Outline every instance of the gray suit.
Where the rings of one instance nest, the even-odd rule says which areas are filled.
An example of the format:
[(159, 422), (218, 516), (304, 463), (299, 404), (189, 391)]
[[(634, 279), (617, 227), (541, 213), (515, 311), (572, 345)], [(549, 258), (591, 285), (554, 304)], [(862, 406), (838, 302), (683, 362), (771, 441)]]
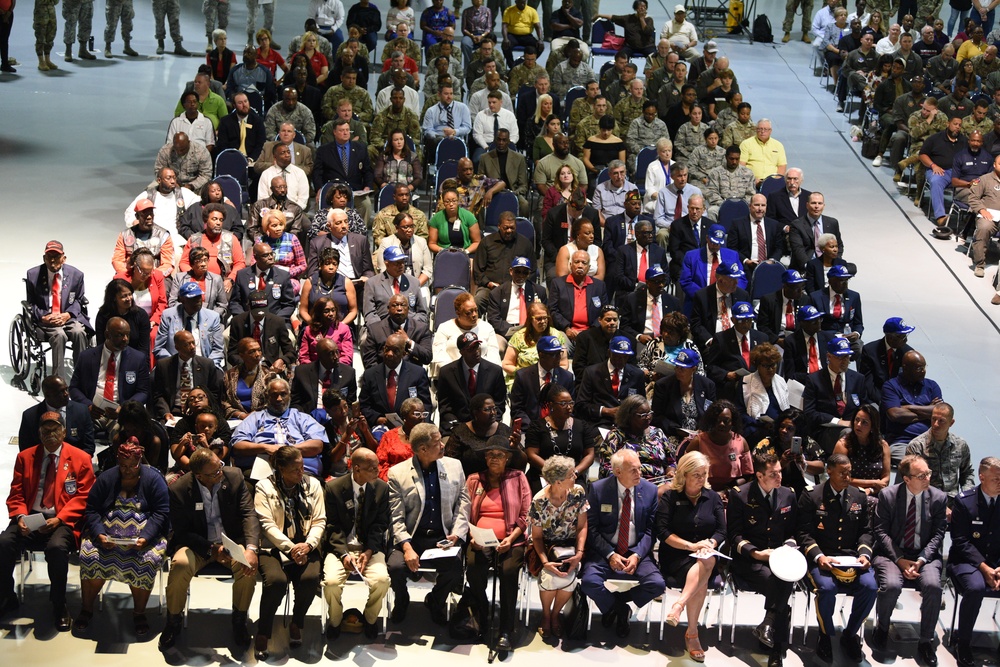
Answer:
[[(229, 296), (224, 287), (223, 278), (209, 271), (206, 275), (203, 302), (203, 307), (215, 312), (224, 323), (229, 317)], [(180, 287), (191, 280), (187, 272), (180, 272), (170, 279), (170, 285), (168, 297), (168, 308), (178, 306), (178, 296)]]
[(904, 583), (902, 572), (896, 562), (900, 557), (912, 560), (924, 559), (916, 585), (921, 594), (920, 641), (930, 641), (934, 639), (936, 621), (940, 612), (942, 555), (941, 550), (947, 525), (946, 516), (947, 494), (932, 486), (921, 494), (918, 528), (915, 538), (917, 548), (904, 547), (904, 541), (908, 496), (905, 484), (897, 484), (885, 488), (879, 493), (874, 522), (875, 558), (873, 563), (879, 587), (876, 618), (878, 626), (887, 630), (894, 609)]
[[(372, 324), (377, 321), (388, 317), (388, 301), (394, 295), (393, 280), (387, 273), (383, 272), (367, 281), (364, 289), (362, 301), (362, 310), (366, 323)], [(409, 316), (424, 323), (428, 323), (428, 313), (426, 304), (421, 293), (419, 282), (411, 275), (404, 273), (400, 278), (400, 294), (406, 296), (409, 302)]]

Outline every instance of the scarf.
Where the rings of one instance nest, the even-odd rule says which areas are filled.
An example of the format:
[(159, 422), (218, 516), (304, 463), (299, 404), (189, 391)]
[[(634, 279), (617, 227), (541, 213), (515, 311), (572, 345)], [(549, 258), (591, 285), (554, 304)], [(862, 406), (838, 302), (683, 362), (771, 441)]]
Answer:
[[(755, 419), (766, 413), (770, 403), (767, 390), (756, 372), (746, 376), (743, 385), (743, 396), (748, 416)], [(784, 379), (776, 374), (772, 380), (771, 389), (778, 403), (779, 410), (786, 410), (789, 406), (787, 385)]]
[(271, 480), (283, 504), (286, 518), (284, 533), (291, 539), (301, 538), (305, 536), (305, 526), (312, 516), (312, 508), (305, 494), (305, 477), (302, 482), (289, 487), (284, 485), (279, 472), (275, 471), (271, 476)]

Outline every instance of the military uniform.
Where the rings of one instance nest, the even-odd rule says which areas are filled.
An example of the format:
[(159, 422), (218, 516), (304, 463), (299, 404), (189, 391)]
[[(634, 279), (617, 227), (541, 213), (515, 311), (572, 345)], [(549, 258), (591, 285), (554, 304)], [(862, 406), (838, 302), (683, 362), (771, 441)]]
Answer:
[(821, 632), (829, 636), (834, 632), (833, 616), (838, 592), (853, 595), (851, 615), (844, 629), (844, 635), (857, 635), (876, 600), (878, 588), (872, 568), (856, 569), (856, 578), (849, 584), (835, 579), (831, 573), (821, 569), (815, 562), (822, 556), (865, 556), (871, 561), (873, 540), (866, 493), (850, 485), (842, 492), (843, 498), (838, 498), (828, 480), (820, 486), (799, 497), (798, 541), (809, 564), (809, 574), (816, 596), (816, 610)]
[(622, 100), (629, 96), (629, 92), (627, 87), (630, 83), (626, 84), (619, 79), (614, 79), (606, 88), (602, 88), (604, 95), (607, 99), (610, 107), (614, 107)]
[[(33, 12), (33, 27), (35, 38), (36, 55), (43, 59), (51, 53), (57, 29), (57, 19), (55, 9), (58, 0), (35, 0)], [(40, 70), (43, 65), (40, 61)]]
[[(630, 174), (635, 174), (638, 153), (647, 146), (654, 146), (659, 138), (668, 136), (668, 131), (663, 121), (655, 117), (651, 123), (647, 123), (641, 115), (629, 124), (625, 136), (628, 168)], [(644, 178), (646, 174), (641, 174), (639, 178)]]
[(67, 48), (67, 57), (69, 57), (74, 42), (78, 39), (81, 52), (85, 51), (92, 34), (92, 24), (94, 12), (94, 0), (63, 0), (62, 15), (65, 22), (64, 35), (64, 42)]
[[(755, 177), (751, 169), (743, 165), (739, 165), (735, 170), (731, 171), (724, 166), (715, 169), (709, 172), (707, 185), (702, 190), (706, 200), (706, 204), (710, 207), (715, 207), (716, 212), (723, 201), (730, 198), (744, 199), (749, 205), (751, 197), (756, 191)], [(708, 217), (715, 217), (713, 214)]]
[(972, 132), (978, 130), (984, 136), (993, 130), (993, 121), (988, 115), (978, 122), (975, 121), (973, 116), (969, 115), (962, 120), (961, 131), (967, 138)]
[(413, 39), (398, 37), (385, 45), (381, 57), (383, 63), (391, 58), (391, 54), (395, 51), (400, 51), (415, 61), (420, 68), (421, 64), (422, 54), (419, 46)]
[(106, 0), (105, 11), (106, 24), (104, 32), (104, 40), (106, 47), (106, 56), (115, 37), (117, 26), (120, 19), (122, 37), (125, 44), (125, 53), (132, 56), (130, 44), (134, 18), (135, 14), (132, 0)]
[(764, 495), (758, 483), (753, 481), (739, 487), (737, 493), (730, 493), (727, 509), (728, 542), (734, 550), (731, 571), (737, 578), (737, 585), (741, 588), (751, 590), (765, 596), (765, 622), (769, 621), (774, 629), (774, 637), (779, 640), (786, 636), (790, 612), (789, 599), (793, 590), (793, 583), (783, 581), (774, 575), (767, 561), (756, 560), (753, 556), (755, 552), (784, 546), (796, 546), (795, 535), (797, 519), (797, 504), (794, 491), (786, 487), (778, 487), (772, 491), (773, 500), (769, 501)]
[(155, 37), (159, 43), (157, 53), (163, 53), (163, 44), (166, 34), (164, 23), (165, 18), (169, 23), (170, 35), (177, 48), (183, 41), (179, 21), (180, 7), (179, 0), (152, 0), (152, 6), (155, 30)]
[(575, 86), (585, 86), (588, 80), (596, 79), (595, 73), (587, 63), (583, 61), (575, 68), (570, 66), (569, 61), (565, 61), (557, 67), (552, 72), (550, 76), (551, 86), (554, 93), (564, 99), (568, 91)]
[(695, 127), (689, 121), (679, 127), (673, 141), (674, 149), (673, 157), (676, 159), (689, 159), (695, 148), (705, 145), (704, 131), (709, 128), (707, 124), (702, 123)]
[(947, 570), (950, 576), (959, 582), (963, 595), (958, 612), (958, 623), (957, 638), (960, 645), (969, 643), (981, 605), (987, 589), (978, 565), (985, 563), (991, 567), (1000, 566), (1000, 507), (991, 508), (989, 499), (981, 491), (981, 485), (970, 490), (964, 491), (955, 498), (951, 519), (951, 531), (952, 541), (948, 559)]
[(792, 29), (796, 11), (801, 5), (801, 29), (804, 37), (808, 35), (811, 29), (811, 25), (813, 14), (813, 0), (786, 0), (786, 11), (782, 27), (784, 33), (790, 33)]
[(341, 83), (328, 89), (322, 98), (321, 107), (325, 120), (331, 120), (335, 118), (337, 113), (336, 107), (340, 99), (346, 98), (351, 101), (354, 112), (362, 122), (370, 124), (374, 118), (374, 110), (372, 100), (366, 89), (356, 85), (350, 90), (345, 89)]
[[(737, 112), (730, 103), (718, 111), (714, 126), (720, 133), (720, 140), (725, 129), (726, 129), (732, 124), (738, 122)], [(750, 124), (753, 125), (751, 120)]]
[[(255, 43), (256, 30), (256, 20), (258, 8), (258, 0), (246, 0), (247, 14), (246, 30), (247, 32), (247, 44), (251, 44)], [(273, 24), (275, 11), (275, 7), (277, 0), (274, 0), (261, 6), (264, 17), (263, 28), (273, 33)], [(278, 49), (279, 47), (272, 43), (271, 48)], [(289, 53), (295, 53), (295, 51), (289, 51)]]
[(570, 110), (569, 123), (569, 133), (574, 134), (581, 120), (589, 116), (593, 116), (594, 101), (585, 96), (575, 100)]
[(687, 162), (689, 173), (689, 181), (693, 182), (695, 180), (699, 181), (698, 186), (707, 182), (708, 174), (714, 169), (725, 166), (725, 150), (718, 144), (714, 149), (710, 149), (706, 143), (694, 149), (688, 157)]
[(726, 127), (720, 140), (720, 146), (727, 147), (734, 145), (738, 146), (745, 140), (755, 136), (756, 132), (755, 124), (750, 120), (745, 124), (741, 123), (737, 120)]
[(230, 4), (229, 0), (203, 0), (202, 10), (205, 20), (205, 29), (208, 45), (213, 46), (212, 34), (217, 25), (219, 29), (226, 30), (228, 27)]
[[(372, 223), (373, 247), (377, 248), (383, 238), (396, 234), (396, 229), (393, 221), (399, 211), (394, 203), (380, 210), (375, 216)], [(419, 208), (411, 205), (407, 212), (413, 219), (415, 226), (415, 234), (427, 240), (429, 234), (427, 217)]]
[(633, 120), (642, 116), (642, 108), (646, 102), (645, 97), (637, 100), (630, 94), (615, 105), (614, 110), (614, 115), (620, 128), (629, 128)]
[(420, 152), (420, 144), (419, 139), (422, 135), (418, 118), (415, 112), (405, 107), (396, 115), (390, 106), (375, 116), (370, 132), (369, 152), (373, 163), (374, 163), (393, 130), (400, 129), (408, 136), (414, 139), (417, 147), (418, 157)]
[(928, 121), (923, 118), (920, 111), (918, 110), (911, 114), (908, 120), (908, 124), (910, 136), (910, 155), (918, 155), (926, 138), (935, 133), (946, 129), (948, 124), (947, 115), (943, 113), (936, 113), (932, 120)]
[[(351, 140), (358, 139), (367, 145), (368, 143), (368, 126), (360, 120), (352, 118), (350, 122)], [(334, 141), (334, 125), (333, 121), (329, 121), (321, 127), (319, 143), (320, 145)]]
[(515, 96), (522, 86), (534, 87), (538, 75), (547, 72), (544, 68), (536, 63), (535, 67), (528, 69), (523, 62), (511, 69), (507, 82), (512, 95)]

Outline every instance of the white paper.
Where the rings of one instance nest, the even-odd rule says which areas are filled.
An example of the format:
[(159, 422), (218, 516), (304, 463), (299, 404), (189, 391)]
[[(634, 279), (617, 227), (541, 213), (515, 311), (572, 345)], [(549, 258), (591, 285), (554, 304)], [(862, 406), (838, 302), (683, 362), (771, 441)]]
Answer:
[(706, 559), (713, 556), (723, 558), (727, 560), (731, 560), (732, 558), (716, 550), (708, 550), (703, 552), (692, 552), (690, 555), (691, 557), (699, 559)]
[(28, 514), (23, 517), (23, 522), (31, 533), (41, 528), (46, 525), (46, 519), (44, 515), (40, 513)]
[(787, 382), (788, 400), (789, 405), (803, 410), (803, 399), (804, 385), (796, 380), (790, 380)]
[(363, 574), (360, 569), (358, 569), (356, 562), (352, 560), (352, 566), (353, 570), (365, 584), (370, 586), (371, 584)]
[(832, 564), (838, 567), (864, 567), (864, 564), (855, 557), (851, 556), (841, 556), (837, 557), (831, 557)]
[(604, 583), (605, 588), (612, 593), (619, 592), (625, 593), (641, 583), (637, 580), (606, 580)]
[(273, 470), (265, 458), (259, 457), (255, 457), (250, 474), (250, 478), (255, 481), (266, 479), (272, 474)]
[(108, 400), (101, 394), (96, 394), (92, 403), (99, 409), (107, 411), (115, 411), (119, 409), (119, 404), (113, 401)]
[(118, 538), (108, 537), (109, 541), (118, 546), (130, 547), (135, 545), (137, 542), (137, 538)]
[(499, 545), (499, 541), (496, 537), (495, 532), (491, 529), (484, 529), (470, 525), (469, 527), (470, 533), (475, 543), (482, 547), (495, 547)]
[(608, 434), (610, 433), (610, 429), (605, 428), (601, 427), (598, 427), (599, 433), (601, 436), (602, 440), (607, 438)]
[(435, 548), (428, 549), (420, 555), (420, 560), (433, 560), (435, 559), (457, 557), (460, 553), (461, 549), (459, 546), (453, 546), (446, 549)]
[(173, 428), (179, 422), (181, 418), (176, 416), (174, 416), (164, 422), (167, 428)]
[(240, 545), (236, 543), (223, 533), (221, 534), (222, 542), (224, 547), (231, 557), (235, 561), (246, 567), (250, 567), (245, 555), (244, 548)]
[(227, 420), (227, 423), (231, 429), (231, 430), (235, 430), (242, 422), (242, 420), (236, 419), (229, 419), (231, 420)]

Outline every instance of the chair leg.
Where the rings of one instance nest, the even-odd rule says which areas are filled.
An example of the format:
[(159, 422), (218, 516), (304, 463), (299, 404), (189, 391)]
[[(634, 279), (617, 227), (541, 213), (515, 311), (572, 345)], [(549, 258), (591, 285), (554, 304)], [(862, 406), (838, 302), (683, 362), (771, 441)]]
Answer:
[(733, 595), (733, 601), (731, 607), (731, 623), (730, 644), (734, 643), (735, 637), (735, 629), (738, 607), (738, 593), (734, 586)]

